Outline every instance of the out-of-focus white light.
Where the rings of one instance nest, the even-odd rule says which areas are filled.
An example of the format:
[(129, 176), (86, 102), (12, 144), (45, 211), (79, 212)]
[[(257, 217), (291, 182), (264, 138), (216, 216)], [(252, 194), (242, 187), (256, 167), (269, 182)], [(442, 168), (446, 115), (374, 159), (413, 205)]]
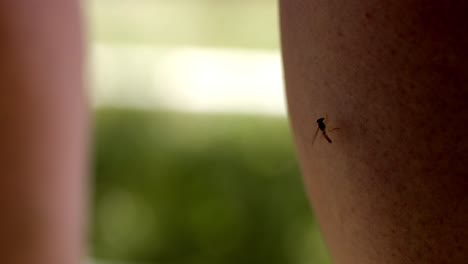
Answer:
[(186, 48), (165, 48), (119, 47), (98, 46), (95, 51), (97, 74), (104, 74), (96, 79), (96, 86), (95, 97), (97, 105), (121, 105), (137, 107), (152, 107), (169, 109), (179, 111), (214, 112), (234, 112), (285, 115), (285, 107), (280, 56), (279, 52), (226, 49)]

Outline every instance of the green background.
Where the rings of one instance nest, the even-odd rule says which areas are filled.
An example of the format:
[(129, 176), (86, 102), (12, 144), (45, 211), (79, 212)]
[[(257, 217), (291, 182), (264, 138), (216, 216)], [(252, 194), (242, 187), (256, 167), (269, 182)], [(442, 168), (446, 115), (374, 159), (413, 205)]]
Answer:
[[(305, 196), (286, 118), (253, 115), (177, 113), (158, 110), (140, 110), (105, 106), (95, 109), (94, 170), (90, 241), (92, 257), (96, 263), (201, 264), (257, 264), (261, 263), (322, 264), (330, 263), (311, 210)], [(278, 20), (276, 0), (259, 0), (98, 0), (87, 2), (88, 25), (93, 43), (111, 46), (126, 45), (153, 47), (196, 46), (278, 51)], [(138, 85), (145, 81), (138, 78), (141, 74), (123, 66), (127, 71), (113, 73), (127, 82), (107, 85)], [(118, 87), (108, 87), (110, 91), (119, 91)]]
[(227, 115), (201, 115), (131, 110), (108, 109), (97, 111), (94, 213), (92, 240), (94, 255), (100, 259), (128, 260), (137, 263), (279, 263), (329, 263), (305, 197), (286, 120), (281, 118)]

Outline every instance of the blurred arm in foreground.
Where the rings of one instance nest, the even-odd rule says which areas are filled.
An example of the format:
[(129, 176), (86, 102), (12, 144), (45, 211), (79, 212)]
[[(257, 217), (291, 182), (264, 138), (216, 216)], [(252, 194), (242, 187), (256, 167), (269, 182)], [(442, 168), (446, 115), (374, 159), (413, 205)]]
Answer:
[(21, 264), (80, 264), (83, 256), (83, 230), (86, 164), (87, 129), (82, 70), (83, 56), (78, 0), (47, 0), (43, 1), (4, 0), (0, 1), (0, 81), (1, 85), (0, 108), (1, 127), (0, 132), (0, 263)]
[[(468, 113), (468, 25), (466, 21), (467, 1), (370, 1), (335, 1), (281, 0), (283, 54), (290, 116), (298, 153), (310, 199), (320, 223), (326, 243), (336, 264), (355, 263), (363, 264), (372, 263), (465, 263), (468, 258), (468, 139), (467, 135)], [(331, 143), (320, 137), (312, 144), (317, 125), (316, 120), (327, 115), (330, 117), (328, 126), (341, 129), (330, 133)]]

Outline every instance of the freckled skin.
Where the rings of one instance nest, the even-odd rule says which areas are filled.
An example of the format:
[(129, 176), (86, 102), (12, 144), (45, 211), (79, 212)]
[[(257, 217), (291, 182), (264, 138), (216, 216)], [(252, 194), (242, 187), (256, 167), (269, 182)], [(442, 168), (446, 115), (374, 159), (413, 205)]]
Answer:
[[(283, 55), (289, 114), (307, 190), (325, 240), (335, 264), (406, 263), (465, 263), (468, 258), (468, 140), (467, 134), (468, 114), (468, 26), (465, 16), (468, 6), (466, 1), (404, 0), (323, 1), (317, 0), (280, 0)], [(313, 133), (318, 125), (309, 118), (327, 112), (340, 132), (333, 135), (333, 145), (321, 140), (313, 146)]]

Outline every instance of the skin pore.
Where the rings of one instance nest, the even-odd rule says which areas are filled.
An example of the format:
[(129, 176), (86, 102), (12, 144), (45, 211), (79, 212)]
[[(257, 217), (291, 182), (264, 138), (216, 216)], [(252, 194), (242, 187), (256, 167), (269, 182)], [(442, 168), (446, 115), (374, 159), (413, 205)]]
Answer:
[[(332, 258), (335, 264), (360, 263), (464, 263), (468, 257), (468, 164), (466, 128), (468, 121), (468, 109), (465, 104), (468, 98), (468, 24), (465, 20), (468, 3), (461, 1), (387, 1), (367, 0), (361, 1), (281, 0), (280, 4), (283, 54), (290, 120), (308, 194)], [(333, 141), (332, 145), (319, 136), (313, 144), (318, 118), (328, 116), (327, 127), (339, 127), (339, 130), (327, 133)]]

